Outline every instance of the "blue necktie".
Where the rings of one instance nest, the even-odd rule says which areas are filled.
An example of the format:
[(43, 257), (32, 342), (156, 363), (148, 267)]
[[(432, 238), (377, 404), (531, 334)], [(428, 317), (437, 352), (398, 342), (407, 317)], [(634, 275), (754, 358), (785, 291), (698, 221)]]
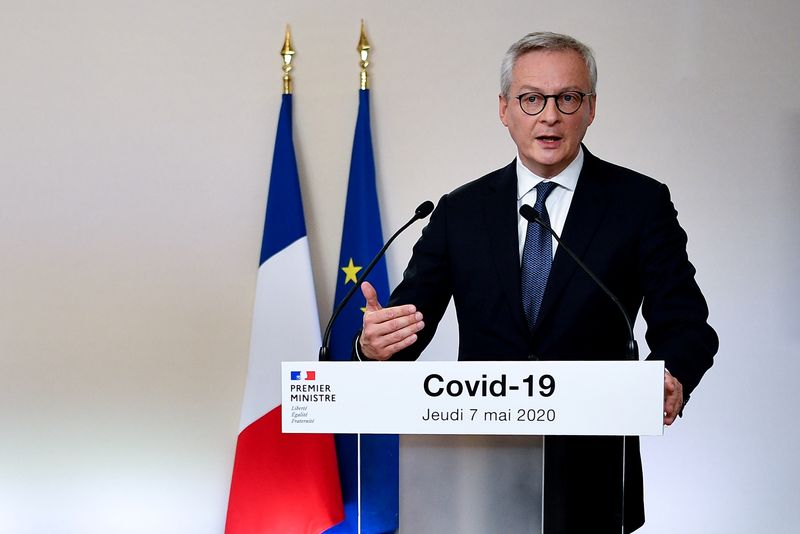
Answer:
[[(549, 232), (541, 225), (535, 222), (529, 222), (522, 257), (521, 280), (523, 305), (529, 329), (533, 330), (537, 320), (553, 259), (552, 248), (552, 238)], [(538, 213), (540, 219), (548, 225), (550, 224), (549, 217), (545, 204), (546, 197), (556, 188), (558, 184), (548, 181), (542, 181), (535, 188), (537, 192), (534, 208)]]

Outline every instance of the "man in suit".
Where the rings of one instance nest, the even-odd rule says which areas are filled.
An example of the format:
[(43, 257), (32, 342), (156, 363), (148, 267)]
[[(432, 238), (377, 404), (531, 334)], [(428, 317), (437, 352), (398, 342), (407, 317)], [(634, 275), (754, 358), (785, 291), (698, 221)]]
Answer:
[[(534, 32), (512, 45), (503, 61), (498, 113), (517, 147), (518, 157), (508, 165), (443, 196), (417, 244), (403, 279), (383, 309), (368, 282), (361, 286), (367, 305), (355, 353), (360, 360), (415, 360), (431, 339), (451, 297), (455, 303), (459, 327), (459, 360), (624, 359), (629, 332), (616, 306), (547, 233), (543, 239), (541, 226), (521, 218), (517, 210), (525, 203), (535, 207), (569, 246), (619, 299), (631, 318), (642, 308), (652, 358), (666, 361), (664, 423), (672, 424), (712, 361), (718, 345), (717, 336), (707, 323), (708, 310), (687, 257), (685, 232), (681, 229), (666, 186), (640, 174), (598, 159), (581, 142), (596, 113), (596, 65), (590, 49), (570, 36)], [(617, 532), (624, 512), (626, 533), (635, 530), (644, 523), (642, 478), (638, 439), (607, 437), (549, 437), (545, 442), (545, 533)], [(621, 500), (623, 449), (625, 453), (624, 506)]]

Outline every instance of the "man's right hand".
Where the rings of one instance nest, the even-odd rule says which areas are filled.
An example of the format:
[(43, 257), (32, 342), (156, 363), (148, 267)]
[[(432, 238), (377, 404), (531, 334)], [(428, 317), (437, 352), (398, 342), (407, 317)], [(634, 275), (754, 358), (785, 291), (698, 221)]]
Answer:
[(416, 310), (415, 305), (405, 305), (386, 308), (382, 308), (379, 303), (376, 291), (370, 283), (362, 282), (361, 289), (366, 301), (366, 306), (363, 319), (363, 328), (359, 340), (362, 353), (371, 359), (382, 360), (387, 360), (395, 353), (413, 344), (417, 339), (417, 334), (424, 326), (422, 314)]

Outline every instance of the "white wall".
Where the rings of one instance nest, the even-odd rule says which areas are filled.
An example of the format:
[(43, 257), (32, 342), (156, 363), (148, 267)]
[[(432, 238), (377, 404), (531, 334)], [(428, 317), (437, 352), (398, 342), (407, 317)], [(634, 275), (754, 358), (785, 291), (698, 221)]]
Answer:
[[(568, 5), (526, 1), (489, 2), (237, 1), (108, 2), (99, 0), (6, 2), (0, 17), (0, 435), (0, 533), (222, 532), (243, 387), (258, 250), (280, 91), (280, 50), (284, 25), (291, 22), (296, 46), (295, 131), (321, 311), (330, 310), (357, 100), (357, 43), (359, 18), (365, 17), (372, 45), (373, 131), (385, 230), (400, 226), (417, 204), (510, 161), (515, 150), (496, 115), (498, 61), (509, 43), (531, 30), (549, 29), (573, 34), (593, 46), (599, 61), (598, 115), (586, 141), (593, 153), (654, 176), (670, 185), (721, 343), (718, 361), (694, 395), (683, 420), (644, 446), (648, 523), (642, 533), (793, 533), (800, 494), (794, 408), (798, 398), (797, 270), (800, 266), (798, 192), (800, 6), (791, 1), (574, 2)], [(398, 281), (415, 237), (411, 231), (389, 253), (390, 278)]]

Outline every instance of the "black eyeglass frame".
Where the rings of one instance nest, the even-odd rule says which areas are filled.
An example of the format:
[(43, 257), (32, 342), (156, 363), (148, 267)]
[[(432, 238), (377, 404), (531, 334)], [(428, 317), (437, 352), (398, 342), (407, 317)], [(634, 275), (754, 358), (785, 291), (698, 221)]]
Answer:
[[(595, 96), (596, 93), (585, 93), (578, 91), (567, 91), (557, 94), (546, 95), (535, 91), (531, 91), (519, 95), (515, 97), (519, 102), (520, 108), (526, 115), (535, 116), (543, 112), (547, 105), (547, 100), (553, 97), (556, 107), (560, 113), (567, 115), (571, 115), (579, 111), (585, 98), (588, 96)], [(540, 111), (536, 113), (530, 113), (525, 110), (522, 103), (522, 99), (530, 95), (538, 95), (543, 98), (544, 102)], [(559, 104), (559, 97), (569, 94), (579, 95), (580, 99), (580, 102), (577, 108), (573, 111), (569, 112), (562, 110)]]

